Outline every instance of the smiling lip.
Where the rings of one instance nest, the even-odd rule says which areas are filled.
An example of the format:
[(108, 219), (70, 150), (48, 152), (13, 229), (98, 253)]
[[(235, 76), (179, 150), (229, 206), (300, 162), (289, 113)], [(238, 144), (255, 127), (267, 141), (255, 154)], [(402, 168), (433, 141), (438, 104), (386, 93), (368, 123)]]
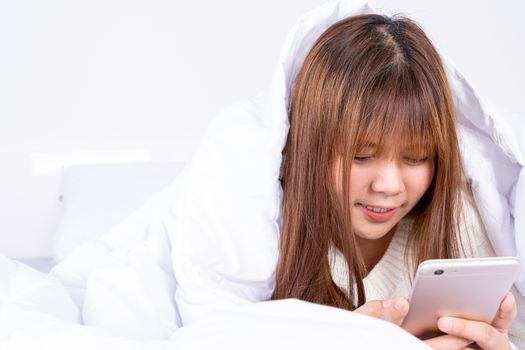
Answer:
[(387, 221), (395, 214), (397, 207), (387, 207), (379, 206), (357, 203), (357, 206), (359, 206), (368, 219), (374, 222), (383, 222)]

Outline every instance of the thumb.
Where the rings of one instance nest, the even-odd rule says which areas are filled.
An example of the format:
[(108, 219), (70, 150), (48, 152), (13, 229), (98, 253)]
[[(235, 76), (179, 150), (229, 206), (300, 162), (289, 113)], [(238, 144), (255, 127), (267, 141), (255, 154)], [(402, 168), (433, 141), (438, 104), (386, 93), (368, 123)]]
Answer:
[(402, 297), (398, 297), (398, 298), (381, 301), (382, 300), (373, 300), (366, 303), (354, 311), (358, 313), (364, 314), (369, 316), (381, 319), (399, 325), (401, 324), (409, 309), (409, 304), (407, 299)]
[(503, 332), (508, 332), (508, 329), (513, 321), (517, 315), (517, 310), (516, 303), (514, 295), (510, 292), (508, 292), (503, 299), (500, 305), (498, 312), (493, 321), (492, 324), (494, 327)]
[(403, 297), (397, 297), (397, 298), (384, 301), (385, 313), (384, 320), (391, 322), (397, 325), (401, 325), (403, 321), (409, 310), (409, 303), (407, 299)]

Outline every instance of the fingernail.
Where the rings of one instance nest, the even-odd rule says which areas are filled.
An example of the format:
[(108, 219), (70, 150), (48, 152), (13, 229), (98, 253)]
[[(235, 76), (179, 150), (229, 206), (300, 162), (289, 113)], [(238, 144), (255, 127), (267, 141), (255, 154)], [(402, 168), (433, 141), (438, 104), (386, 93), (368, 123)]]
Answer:
[(515, 298), (514, 299), (513, 295), (507, 295), (500, 306), (501, 311), (505, 312), (503, 313), (508, 313), (512, 312), (515, 308), (516, 307)]
[(388, 299), (390, 300), (384, 300), (383, 303), (383, 307), (385, 308), (389, 308), (392, 304), (392, 300)]
[(444, 317), (439, 319), (438, 324), (439, 329), (445, 332), (452, 330), (452, 329), (454, 325), (454, 320), (451, 319), (446, 317)]

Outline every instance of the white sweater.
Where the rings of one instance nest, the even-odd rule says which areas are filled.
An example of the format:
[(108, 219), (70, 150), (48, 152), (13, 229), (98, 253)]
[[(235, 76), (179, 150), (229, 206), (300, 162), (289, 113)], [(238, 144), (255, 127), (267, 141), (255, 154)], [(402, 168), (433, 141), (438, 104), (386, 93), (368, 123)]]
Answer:
[[(394, 236), (384, 255), (369, 273), (364, 280), (366, 300), (382, 300), (400, 296), (409, 297), (411, 285), (404, 260), (404, 251), (412, 223), (408, 220), (402, 220), (397, 226)], [(464, 243), (466, 257), (488, 257), (495, 256), (492, 246), (470, 193), (463, 198), (465, 202), (463, 216), (461, 223), (461, 236)], [(509, 331), (510, 341), (520, 349), (525, 349), (525, 299), (513, 286), (512, 291), (517, 302), (518, 314)], [(334, 251), (331, 255), (331, 270), (334, 283), (347, 292), (348, 271), (342, 254), (338, 251)]]

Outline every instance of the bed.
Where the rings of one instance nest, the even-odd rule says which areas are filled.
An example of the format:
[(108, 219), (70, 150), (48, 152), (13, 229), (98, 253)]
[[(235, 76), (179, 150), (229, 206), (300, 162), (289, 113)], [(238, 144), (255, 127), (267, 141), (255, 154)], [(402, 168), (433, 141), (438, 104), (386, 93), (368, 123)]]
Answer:
[(83, 241), (99, 237), (123, 220), (155, 194), (170, 184), (185, 164), (180, 161), (167, 162), (102, 163), (96, 164), (82, 164), (70, 166), (63, 169), (61, 179), (60, 191), (57, 199), (60, 203), (60, 215), (54, 236), (50, 237), (54, 242), (53, 256), (20, 260), (28, 265), (42, 272), (48, 272), (56, 262), (60, 260)]
[[(388, 323), (357, 314), (292, 299), (235, 305), (223, 305), (207, 312), (207, 316), (183, 325), (173, 298), (177, 291), (177, 283), (162, 261), (153, 261), (151, 242), (156, 241), (162, 246), (169, 246), (159, 237), (152, 237), (160, 232), (152, 219), (158, 203), (165, 203), (174, 190), (172, 181), (183, 168), (183, 163), (137, 164), (100, 164), (75, 166), (64, 171), (61, 191), (62, 215), (57, 231), (54, 258), (16, 261), (0, 256), (0, 349), (113, 349), (119, 347), (130, 349), (245, 349), (291, 348), (314, 349), (352, 343), (354, 349), (387, 349), (394, 343), (405, 349), (427, 348), (411, 335)], [(111, 249), (111, 245), (128, 247), (120, 251)], [(62, 261), (51, 273), (47, 273), (58, 261)], [(109, 230), (108, 238), (99, 238)], [(375, 336), (379, 330), (383, 337)]]

